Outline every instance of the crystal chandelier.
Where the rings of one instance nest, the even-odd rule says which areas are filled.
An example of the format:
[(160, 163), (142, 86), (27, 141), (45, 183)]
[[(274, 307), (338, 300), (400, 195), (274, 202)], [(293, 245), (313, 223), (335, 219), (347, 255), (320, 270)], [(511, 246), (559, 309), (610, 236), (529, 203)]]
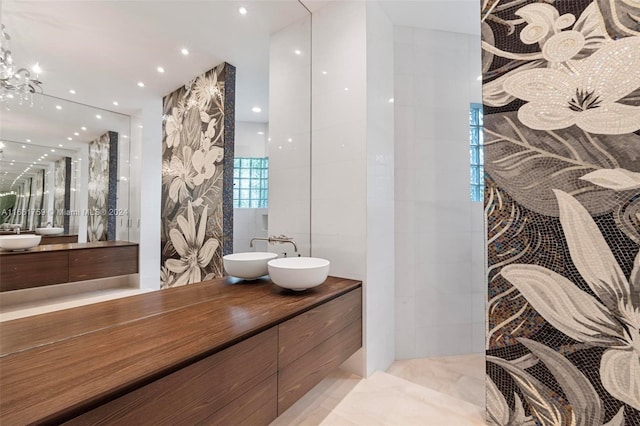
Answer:
[(3, 23), (0, 28), (0, 104), (7, 104), (8, 102), (15, 101), (19, 104), (27, 103), (33, 107), (33, 94), (37, 92), (42, 94), (42, 88), (39, 86), (43, 83), (38, 80), (39, 67), (37, 63), (32, 69), (36, 77), (32, 77), (31, 71), (25, 68), (18, 68), (14, 65), (11, 51), (9, 46), (10, 38), (5, 29), (5, 25)]

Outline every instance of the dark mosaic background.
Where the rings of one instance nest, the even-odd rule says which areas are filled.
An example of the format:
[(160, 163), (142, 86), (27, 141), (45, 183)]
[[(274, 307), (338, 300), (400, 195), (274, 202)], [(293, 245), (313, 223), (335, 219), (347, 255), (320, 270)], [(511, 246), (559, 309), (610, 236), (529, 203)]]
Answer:
[[(552, 189), (558, 189), (573, 195), (591, 215), (626, 278), (630, 280), (640, 242), (640, 188), (616, 191), (591, 184), (579, 178), (595, 170), (619, 168), (640, 173), (640, 131), (622, 135), (588, 134), (576, 125), (550, 132), (528, 128), (519, 120), (516, 112), (526, 102), (516, 99), (501, 106), (484, 106), (485, 134), (485, 203), (488, 233), (487, 421), (491, 424), (517, 425), (522, 424), (552, 425), (569, 424), (600, 425), (611, 421), (611, 425), (640, 425), (640, 411), (611, 395), (603, 386), (600, 367), (605, 348), (574, 340), (552, 326), (500, 272), (508, 265), (539, 265), (566, 278), (583, 292), (597, 299), (572, 261), (567, 242), (558, 214), (558, 203)], [(515, 13), (527, 4), (543, 3), (555, 7), (560, 15), (571, 14), (578, 19), (586, 8), (595, 3), (590, 0), (489, 0), (483, 2), (483, 41), (504, 51), (521, 54), (541, 51), (538, 43), (524, 44), (519, 35), (526, 23)], [(633, 8), (631, 2), (598, 0), (596, 4), (600, 11), (606, 32), (613, 40), (640, 36), (640, 12), (640, 6)], [(484, 86), (515, 70), (548, 65), (534, 60), (510, 59), (488, 54), (483, 50), (483, 82)], [(524, 149), (499, 138), (525, 138), (533, 147), (549, 154), (525, 161), (516, 161)], [(584, 377), (570, 388), (593, 388), (596, 394), (586, 397), (581, 403), (564, 381), (567, 377)], [(593, 167), (570, 171), (563, 158), (569, 156), (566, 151), (573, 151)], [(624, 102), (629, 105), (640, 105), (638, 90)], [(542, 396), (537, 401), (530, 389), (535, 389)], [(556, 408), (556, 418), (548, 414)], [(636, 371), (637, 379), (640, 384), (640, 371)], [(559, 137), (565, 145), (555, 143)]]

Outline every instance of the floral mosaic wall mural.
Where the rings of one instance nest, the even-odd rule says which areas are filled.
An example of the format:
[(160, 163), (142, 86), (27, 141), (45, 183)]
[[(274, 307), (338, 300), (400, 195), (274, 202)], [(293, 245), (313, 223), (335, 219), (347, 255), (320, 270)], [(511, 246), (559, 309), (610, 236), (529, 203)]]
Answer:
[(493, 425), (640, 425), (640, 1), (630, 0), (482, 0), (483, 95), (485, 118), (485, 204), (488, 232), (487, 421)]
[(89, 214), (87, 228), (88, 242), (115, 240), (115, 215), (111, 214), (116, 209), (117, 195), (117, 159), (118, 133), (110, 131), (89, 143), (88, 190), (88, 208)]
[(162, 288), (191, 284), (223, 275), (222, 255), (233, 250), (228, 241), (233, 241), (232, 177), (235, 67), (224, 63), (199, 76), (184, 86), (165, 97), (163, 101), (164, 116), (163, 129), (162, 229), (161, 233), (162, 259), (161, 272)]
[(54, 167), (54, 196), (53, 227), (63, 227), (65, 233), (69, 233), (69, 217), (66, 213), (70, 208), (70, 193), (71, 171), (71, 157), (65, 157), (55, 162)]

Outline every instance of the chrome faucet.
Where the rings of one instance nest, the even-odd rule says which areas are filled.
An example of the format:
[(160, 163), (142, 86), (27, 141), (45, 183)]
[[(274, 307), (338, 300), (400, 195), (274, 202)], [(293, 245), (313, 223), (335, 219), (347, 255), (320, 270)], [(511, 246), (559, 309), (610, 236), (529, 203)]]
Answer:
[(267, 241), (267, 243), (278, 243), (282, 244), (284, 243), (288, 243), (292, 244), (296, 253), (298, 252), (297, 246), (293, 238), (287, 237), (284, 235), (277, 236), (270, 236), (267, 238), (261, 238), (255, 237), (250, 240), (250, 247), (253, 248), (254, 241)]

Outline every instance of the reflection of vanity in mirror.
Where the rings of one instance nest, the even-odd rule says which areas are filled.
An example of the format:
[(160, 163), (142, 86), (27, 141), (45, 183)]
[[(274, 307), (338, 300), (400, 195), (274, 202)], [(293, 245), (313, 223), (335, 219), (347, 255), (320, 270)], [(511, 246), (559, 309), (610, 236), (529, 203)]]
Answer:
[[(1, 122), (4, 145), (2, 194), (3, 214), (0, 232), (26, 234), (35, 233), (37, 228), (56, 228), (37, 231), (56, 235), (42, 235), (40, 244), (110, 241), (139, 243), (139, 273), (113, 287), (122, 289), (122, 295), (192, 283), (224, 274), (221, 257), (232, 252), (269, 251), (283, 255), (310, 255), (310, 171), (310, 14), (299, 2), (256, 2), (251, 11), (260, 20), (246, 26), (233, 3), (183, 4), (167, 1), (162, 6), (138, 3), (115, 6), (107, 1), (95, 7), (64, 4), (37, 6), (37, 14), (47, 18), (32, 20), (35, 5), (9, 1), (3, 7), (3, 22), (10, 33), (14, 59), (26, 64), (38, 62), (44, 95), (33, 95), (33, 105), (11, 105)], [(235, 81), (222, 82), (233, 90), (223, 94), (235, 107), (201, 122), (202, 136), (188, 127), (195, 108), (203, 120), (203, 108), (214, 104), (205, 79), (198, 78), (226, 62), (235, 72)], [(145, 29), (159, 38), (152, 52), (139, 52), (140, 31), (119, 31), (117, 37), (103, 16), (128, 20), (144, 15)], [(176, 28), (174, 17), (183, 15), (200, 20), (193, 25), (207, 29), (206, 43), (202, 36), (189, 38)], [(104, 62), (105, 53), (84, 49), (89, 42), (108, 44), (121, 60)], [(295, 242), (296, 252), (291, 245), (265, 241), (269, 235), (283, 235)], [(188, 239), (191, 225), (195, 236), (203, 239), (202, 246)], [(8, 294), (2, 294), (0, 309), (6, 312)], [(230, 30), (239, 35), (231, 42), (223, 35)], [(180, 110), (180, 122), (170, 123), (174, 111)], [(218, 177), (225, 181), (225, 196), (217, 185)], [(224, 155), (210, 156), (211, 150), (224, 148)], [(196, 264), (189, 263), (190, 252), (200, 256)], [(54, 29), (47, 22), (59, 22)], [(186, 146), (192, 154), (185, 158)]]

